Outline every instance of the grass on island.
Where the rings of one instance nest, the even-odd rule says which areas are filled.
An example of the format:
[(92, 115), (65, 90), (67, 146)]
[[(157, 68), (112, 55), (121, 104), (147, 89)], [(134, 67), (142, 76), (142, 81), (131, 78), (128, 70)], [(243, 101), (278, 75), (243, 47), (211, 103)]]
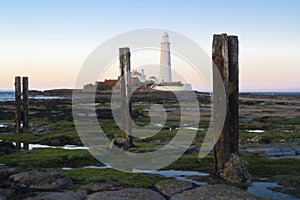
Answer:
[(28, 143), (32, 143), (34, 144), (47, 140), (62, 137), (68, 137), (74, 139), (79, 139), (78, 134), (75, 132), (53, 132), (51, 133), (34, 133), (36, 134), (28, 133), (24, 133), (18, 134), (14, 133), (8, 134), (0, 134), (0, 140), (14, 142)]
[(240, 138), (244, 138), (245, 139), (250, 138), (250, 139), (258, 135), (262, 137), (262, 139), (267, 139), (272, 142), (278, 142), (283, 139), (287, 141), (291, 139), (293, 139), (300, 138), (300, 134), (297, 130), (292, 132), (281, 131), (277, 130), (276, 131), (272, 130), (268, 130), (262, 133), (256, 133), (244, 131), (242, 131), (244, 130), (240, 131)]
[(276, 175), (291, 175), (300, 176), (300, 160), (298, 159), (289, 158), (283, 159), (274, 160), (267, 158), (263, 157), (245, 156), (241, 156), (241, 158), (249, 163), (248, 168), (249, 171), (251, 175), (258, 177), (270, 177)]
[(116, 180), (122, 182), (132, 185), (136, 187), (143, 187), (145, 188), (150, 187), (163, 180), (166, 180), (167, 178), (160, 177), (158, 176), (139, 173), (134, 173), (124, 172), (112, 169), (75, 169), (71, 170), (68, 170), (64, 171), (65, 174), (73, 179), (73, 180), (82, 182), (86, 183), (97, 182), (103, 182)]
[[(86, 150), (68, 150), (60, 149), (46, 148), (44, 149), (35, 149), (28, 151), (22, 151), (6, 155), (0, 156), (0, 162), (7, 165), (20, 166), (27, 168), (48, 168), (77, 167), (96, 165), (103, 165), (98, 161)], [(272, 160), (267, 158), (261, 157), (241, 156), (241, 159), (245, 160), (249, 163), (248, 167), (249, 171), (253, 176), (260, 177), (269, 177), (280, 174), (289, 175), (300, 176), (300, 159), (284, 159)], [(198, 153), (191, 154), (185, 154), (168, 166), (161, 170), (184, 170), (197, 171), (209, 173), (213, 173), (213, 156), (209, 155), (199, 160)]]
[(93, 157), (90, 154), (87, 150), (70, 150), (50, 148), (40, 148), (42, 149), (24, 150), (6, 155), (0, 156), (0, 163), (12, 166), (21, 166), (27, 168), (52, 168), (73, 167), (77, 167), (93, 165), (103, 165)]
[[(0, 156), (0, 163), (8, 165), (15, 165), (27, 168), (57, 168), (68, 167), (79, 168), (83, 166), (96, 165), (103, 165), (98, 161), (86, 150), (70, 150), (46, 148), (44, 149), (37, 149), (26, 151), (25, 150), (6, 155)], [(299, 130), (294, 126), (300, 124), (300, 118), (287, 119), (280, 117), (256, 117), (250, 122), (240, 119), (241, 128), (240, 137), (246, 139), (259, 135), (263, 138), (272, 141), (278, 141), (282, 139), (289, 139), (300, 138)], [(163, 179), (152, 175), (138, 174), (122, 172), (111, 169), (76, 169), (63, 172), (75, 180), (86, 182), (117, 180), (139, 187), (150, 187), (154, 184)], [(299, 180), (292, 177), (300, 177), (300, 160), (296, 159), (284, 159), (272, 160), (268, 158), (249, 156), (241, 156), (241, 159), (245, 160), (249, 163), (248, 168), (252, 176), (257, 177), (271, 177), (277, 175), (283, 175), (288, 176), (287, 180), (292, 184), (299, 185)], [(31, 119), (30, 123), (37, 124), (46, 124), (49, 133), (44, 133), (0, 134), (0, 140), (13, 142), (36, 143), (62, 137), (68, 137), (74, 139), (79, 139), (75, 126), (73, 121), (62, 120), (57, 122), (50, 122), (46, 119), (40, 118)], [(164, 125), (169, 128), (162, 130), (157, 134), (143, 142), (139, 141), (135, 141), (136, 149), (130, 151), (140, 153), (154, 151), (166, 144), (177, 134), (176, 128), (180, 125), (178, 116), (172, 113)], [(186, 170), (213, 173), (213, 156), (209, 155), (202, 159), (198, 158), (198, 150), (195, 153), (182, 155), (180, 158), (161, 170)], [(110, 139), (116, 136), (120, 136), (120, 131), (113, 119), (100, 119), (99, 123)], [(205, 131), (198, 131), (196, 137), (193, 142), (199, 150), (205, 135)], [(134, 119), (137, 124), (144, 126), (149, 125), (150, 119), (146, 117), (141, 117)], [(277, 131), (273, 130), (281, 125), (289, 125), (293, 126), (293, 132)], [(208, 121), (202, 121), (198, 124), (200, 128), (206, 128), (210, 125)], [(254, 133), (248, 132), (245, 130), (255, 130), (257, 129), (266, 131), (263, 133)], [(166, 106), (171, 108), (171, 105)]]

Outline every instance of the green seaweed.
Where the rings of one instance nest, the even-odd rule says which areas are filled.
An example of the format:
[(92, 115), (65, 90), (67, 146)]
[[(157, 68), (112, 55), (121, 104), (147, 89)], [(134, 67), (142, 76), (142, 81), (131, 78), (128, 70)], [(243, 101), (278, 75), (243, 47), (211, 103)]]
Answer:
[(145, 187), (143, 188), (151, 187), (155, 184), (161, 181), (167, 179), (158, 176), (139, 173), (134, 173), (124, 172), (112, 169), (74, 169), (72, 170), (68, 170), (64, 171), (65, 174), (70, 177), (74, 180), (87, 183), (93, 182), (106, 181), (116, 180), (122, 182), (138, 187)]
[(0, 157), (0, 163), (8, 165), (15, 165), (24, 167), (29, 168), (50, 168), (71, 167), (77, 167), (89, 165), (103, 165), (93, 157), (90, 154), (87, 150), (69, 150), (49, 148), (41, 148), (43, 149), (23, 150), (15, 153), (4, 155)]

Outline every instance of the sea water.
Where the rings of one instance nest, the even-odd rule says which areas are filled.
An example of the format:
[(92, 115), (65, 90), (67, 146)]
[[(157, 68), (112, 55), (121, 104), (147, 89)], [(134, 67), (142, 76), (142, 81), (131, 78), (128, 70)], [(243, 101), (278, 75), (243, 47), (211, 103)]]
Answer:
[(14, 101), (15, 99), (15, 95), (14, 97), (15, 93), (12, 91), (0, 91), (0, 102), (3, 101)]
[[(13, 91), (0, 91), (0, 102), (7, 101), (15, 101), (15, 92)], [(28, 97), (31, 99), (60, 99), (63, 97), (55, 96), (36, 96), (32, 97)]]

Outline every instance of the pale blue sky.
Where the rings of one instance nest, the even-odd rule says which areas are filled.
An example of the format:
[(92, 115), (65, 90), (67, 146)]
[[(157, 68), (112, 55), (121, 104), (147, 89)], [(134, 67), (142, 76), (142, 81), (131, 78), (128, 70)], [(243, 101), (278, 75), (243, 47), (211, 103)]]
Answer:
[(104, 41), (117, 34), (139, 28), (154, 27), (170, 29), (181, 33), (189, 37), (201, 45), (211, 55), (211, 40), (214, 33), (226, 33), (239, 35), (240, 44), (240, 78), (242, 91), (300, 91), (300, 39), (299, 35), (300, 29), (300, 1), (294, 0), (271, 0), (207, 1), (178, 1), (172, 0), (166, 1), (114, 1), (34, 0), (12, 1), (0, 1), (0, 89), (11, 89), (13, 85), (13, 76), (18, 75), (26, 75), (30, 76), (32, 88), (43, 89), (73, 86), (80, 67), (89, 54)]

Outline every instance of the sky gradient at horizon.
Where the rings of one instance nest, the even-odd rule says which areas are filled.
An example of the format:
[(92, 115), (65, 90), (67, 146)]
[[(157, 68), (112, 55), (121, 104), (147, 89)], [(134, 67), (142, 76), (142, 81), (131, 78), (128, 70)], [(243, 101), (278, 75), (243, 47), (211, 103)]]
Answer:
[(36, 0), (20, 1), (0, 1), (0, 28), (1, 32), (0, 43), (0, 89), (13, 89), (14, 75), (29, 76), (31, 89), (68, 88), (72, 88), (81, 66), (90, 53), (103, 42), (117, 34), (136, 29), (148, 27), (155, 27), (173, 30), (183, 34), (194, 40), (210, 55), (211, 51), (212, 34), (227, 32), (226, 33), (239, 36), (240, 48), (240, 91), (300, 91), (300, 39), (299, 35), (300, 29), (300, 1), (292, 0), (216, 1), (134, 1), (95, 1), (48, 0), (40, 1)]

